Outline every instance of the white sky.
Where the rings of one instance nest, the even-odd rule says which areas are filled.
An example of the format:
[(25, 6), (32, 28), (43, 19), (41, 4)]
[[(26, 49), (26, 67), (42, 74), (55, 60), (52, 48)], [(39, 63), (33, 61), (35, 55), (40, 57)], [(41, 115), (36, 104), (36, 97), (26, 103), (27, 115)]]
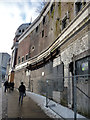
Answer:
[(16, 31), (19, 26), (24, 23), (29, 23), (32, 16), (32, 22), (38, 15), (36, 11), (36, 8), (38, 4), (36, 1), (36, 0), (35, 1), (31, 0), (32, 1), (34, 2), (30, 2), (30, 0), (4, 0), (0, 0), (0, 52), (6, 52), (10, 54), (11, 56), (11, 48), (13, 44), (13, 41), (15, 34)]

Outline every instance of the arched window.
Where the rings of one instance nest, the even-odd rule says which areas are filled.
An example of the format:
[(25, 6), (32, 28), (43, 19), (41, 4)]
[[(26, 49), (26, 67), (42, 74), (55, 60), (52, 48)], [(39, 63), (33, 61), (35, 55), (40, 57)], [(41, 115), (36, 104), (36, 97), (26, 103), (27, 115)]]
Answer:
[(24, 29), (21, 31), (24, 32)]

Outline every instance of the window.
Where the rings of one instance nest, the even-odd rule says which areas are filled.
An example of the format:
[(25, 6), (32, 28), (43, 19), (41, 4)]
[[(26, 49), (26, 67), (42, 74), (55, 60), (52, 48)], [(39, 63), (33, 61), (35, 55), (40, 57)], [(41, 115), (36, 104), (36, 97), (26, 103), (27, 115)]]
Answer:
[(38, 25), (36, 28), (36, 32), (38, 32)]
[(76, 2), (75, 4), (76, 14), (79, 14), (77, 13), (81, 10), (82, 6), (82, 3), (80, 2)]
[(35, 46), (34, 45), (31, 47), (31, 51), (34, 51), (35, 50)]
[(21, 33), (21, 30), (19, 30), (19, 33)]
[(26, 60), (29, 58), (28, 53), (26, 56)]
[(72, 61), (69, 65), (69, 73), (70, 71), (73, 75), (73, 63)]
[(18, 58), (18, 65), (20, 62), (20, 55)]
[(53, 3), (50, 10), (51, 14), (53, 10)]
[(42, 32), (42, 37), (44, 37), (44, 29)]
[(83, 58), (77, 61), (76, 62), (76, 74), (79, 75), (84, 75), (89, 73), (90, 69), (89, 64), (90, 66), (90, 55), (89, 57)]
[(24, 29), (21, 31), (24, 32)]
[(67, 17), (65, 17), (62, 21), (62, 31), (65, 27), (66, 29), (67, 21), (66, 23)]
[[(52, 66), (53, 67), (52, 78), (53, 76), (59, 76), (59, 77), (57, 77), (54, 79), (54, 83), (53, 84), (54, 85), (54, 89), (55, 91), (63, 91), (63, 88), (64, 88), (64, 78), (63, 78), (64, 77), (64, 64), (63, 63), (59, 64), (59, 65), (54, 67)], [(52, 67), (50, 66), (50, 68)], [(59, 78), (60, 77), (60, 78)]]
[(44, 15), (43, 22), (43, 26), (45, 23), (45, 17)]
[(22, 57), (22, 62), (24, 62), (24, 57)]
[(86, 0), (83, 0), (83, 3), (81, 4), (86, 5)]

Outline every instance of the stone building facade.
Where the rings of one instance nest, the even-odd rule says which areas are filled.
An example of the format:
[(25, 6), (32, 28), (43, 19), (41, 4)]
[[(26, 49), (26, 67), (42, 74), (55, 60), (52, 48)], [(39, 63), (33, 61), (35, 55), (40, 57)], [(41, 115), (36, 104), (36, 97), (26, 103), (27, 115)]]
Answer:
[[(90, 74), (90, 45), (89, 32), (90, 34), (89, 13), (90, 5), (89, 1), (84, 2), (86, 1), (81, 0), (81, 2), (51, 2), (47, 3), (40, 14), (32, 24), (30, 24), (28, 28), (17, 38), (18, 42), (17, 49), (17, 53), (13, 59), (17, 63), (13, 66), (14, 74), (14, 81), (17, 88), (22, 80), (26, 86), (29, 90), (39, 94), (45, 95), (47, 81), (49, 85), (49, 97), (60, 103), (69, 107), (73, 108), (73, 104), (74, 102), (73, 98), (74, 90), (73, 91), (74, 86), (73, 85), (74, 81), (72, 76), (75, 75), (81, 75)], [(89, 116), (90, 112), (90, 107), (87, 105), (90, 103), (90, 99), (83, 95), (79, 92), (77, 92), (77, 107), (78, 111), (85, 115)], [(88, 75), (88, 78), (83, 80), (83, 76), (81, 81), (80, 81), (78, 76), (78, 80), (77, 85), (81, 90), (82, 91), (84, 91), (86, 96), (90, 97), (89, 91), (90, 85), (89, 81), (90, 77)], [(16, 43), (14, 40), (14, 48)], [(74, 65), (75, 62), (75, 67)]]
[(27, 23), (20, 25), (16, 31), (15, 36), (13, 40), (13, 44), (11, 50), (12, 48), (12, 56), (10, 61), (10, 65), (8, 66), (9, 68), (8, 74), (9, 78), (8, 77), (9, 82), (14, 82), (14, 73), (15, 65), (17, 64), (17, 60), (18, 46), (18, 41), (19, 43), (18, 39), (21, 35), (21, 33), (22, 35), (27, 28), (28, 28), (31, 23)]

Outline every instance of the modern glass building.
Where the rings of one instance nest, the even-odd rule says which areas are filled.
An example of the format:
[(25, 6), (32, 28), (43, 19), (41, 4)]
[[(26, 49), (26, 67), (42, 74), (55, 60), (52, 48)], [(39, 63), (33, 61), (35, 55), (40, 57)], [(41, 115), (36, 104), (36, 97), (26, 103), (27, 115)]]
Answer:
[(10, 59), (10, 55), (7, 53), (0, 53), (0, 82), (5, 80), (6, 70), (7, 68), (7, 64)]

